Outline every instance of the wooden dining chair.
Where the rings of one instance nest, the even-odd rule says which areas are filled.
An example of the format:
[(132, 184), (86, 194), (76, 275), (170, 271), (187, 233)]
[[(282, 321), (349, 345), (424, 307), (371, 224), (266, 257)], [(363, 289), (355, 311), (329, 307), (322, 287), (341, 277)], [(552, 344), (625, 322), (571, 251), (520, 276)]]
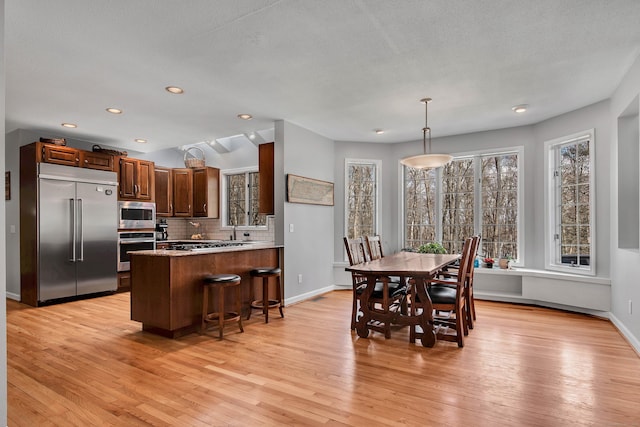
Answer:
[[(477, 252), (480, 244), (481, 236), (479, 235), (472, 236), (473, 239), (471, 249), (471, 259), (467, 274), (466, 273), (465, 290), (465, 298), (467, 318), (467, 324), (469, 329), (473, 329), (476, 318), (475, 303), (473, 293), (473, 285), (475, 268), (473, 266), (473, 262), (477, 255)], [(441, 277), (445, 280), (452, 280), (452, 286), (454, 286), (460, 269), (448, 269), (442, 273)]]
[[(384, 257), (382, 245), (382, 240), (380, 235), (376, 235), (372, 236), (365, 236), (364, 239), (366, 243), (365, 248), (367, 251), (367, 255), (369, 260), (374, 260), (379, 259)], [(402, 284), (406, 286), (406, 280), (404, 277), (396, 276), (389, 276), (389, 281), (393, 283), (397, 283)]]
[[(464, 336), (468, 334), (468, 330), (465, 295), (465, 289), (466, 273), (473, 262), (471, 250), (473, 239), (468, 237), (464, 243), (461, 255), (459, 270), (461, 274), (457, 275), (455, 281), (449, 280), (434, 279), (429, 282), (427, 291), (432, 303), (434, 325), (438, 340), (457, 342), (459, 348), (464, 346)], [(424, 310), (424, 305), (415, 291), (416, 282), (411, 280), (413, 286), (411, 308), (413, 314), (418, 310)], [(417, 332), (416, 326), (412, 325), (410, 331), (410, 341), (414, 343), (416, 338), (420, 338), (423, 334)], [(456, 334), (450, 334), (453, 330)]]
[[(407, 310), (406, 299), (407, 287), (398, 283), (390, 282), (387, 278), (383, 278), (375, 284), (374, 290), (370, 298), (370, 310), (379, 310), (387, 314), (392, 309), (395, 304), (400, 306), (395, 309), (399, 309), (406, 314)], [(353, 299), (352, 304), (351, 329), (354, 331), (359, 311), (358, 305), (360, 300), (359, 297), (364, 291), (367, 283), (366, 276), (352, 272)], [(367, 261), (363, 242), (361, 238), (351, 239), (344, 237), (344, 242), (349, 262), (351, 266), (362, 263)], [(377, 330), (385, 334), (385, 338), (390, 338), (390, 323), (386, 323)], [(386, 282), (387, 293), (384, 292)]]

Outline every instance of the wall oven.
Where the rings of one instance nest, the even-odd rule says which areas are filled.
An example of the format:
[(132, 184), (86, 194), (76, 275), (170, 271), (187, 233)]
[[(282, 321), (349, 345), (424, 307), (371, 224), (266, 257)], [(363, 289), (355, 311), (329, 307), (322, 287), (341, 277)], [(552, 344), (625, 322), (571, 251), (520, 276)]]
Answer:
[(120, 231), (118, 234), (118, 247), (117, 251), (118, 261), (118, 272), (130, 271), (130, 258), (128, 252), (130, 251), (145, 250), (155, 250), (155, 231)]
[(118, 204), (118, 229), (155, 229), (155, 203), (149, 202), (121, 201)]

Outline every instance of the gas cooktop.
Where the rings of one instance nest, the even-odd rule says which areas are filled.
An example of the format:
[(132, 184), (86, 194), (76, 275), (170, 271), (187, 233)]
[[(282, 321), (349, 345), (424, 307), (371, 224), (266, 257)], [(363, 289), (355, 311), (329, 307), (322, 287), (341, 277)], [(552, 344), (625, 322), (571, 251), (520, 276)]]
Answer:
[(241, 242), (229, 242), (219, 241), (221, 242), (193, 243), (186, 243), (174, 244), (169, 247), (173, 250), (196, 251), (205, 251), (214, 248), (235, 247), (245, 245)]

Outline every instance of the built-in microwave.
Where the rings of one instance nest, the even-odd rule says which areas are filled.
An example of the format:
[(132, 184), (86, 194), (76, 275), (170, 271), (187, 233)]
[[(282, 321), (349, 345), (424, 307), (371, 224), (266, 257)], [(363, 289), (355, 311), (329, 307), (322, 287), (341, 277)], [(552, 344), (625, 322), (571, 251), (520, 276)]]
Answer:
[(118, 229), (154, 229), (156, 216), (155, 213), (155, 203), (147, 202), (125, 201), (120, 201), (118, 204)]

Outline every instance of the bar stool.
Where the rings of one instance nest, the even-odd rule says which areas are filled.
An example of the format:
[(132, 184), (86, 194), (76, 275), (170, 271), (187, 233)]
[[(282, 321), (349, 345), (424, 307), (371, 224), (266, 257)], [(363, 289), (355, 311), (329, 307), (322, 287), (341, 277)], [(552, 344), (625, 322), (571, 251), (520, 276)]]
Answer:
[[(268, 323), (268, 313), (270, 308), (278, 308), (282, 319), (284, 316), (282, 307), (283, 307), (282, 295), (280, 279), (281, 275), (281, 269), (276, 267), (258, 267), (250, 271), (250, 276), (253, 278), (262, 278), (262, 300), (254, 300), (254, 296), (253, 283), (251, 287), (251, 302), (247, 321), (250, 317), (253, 308), (262, 309), (265, 316), (265, 323)], [(276, 299), (269, 299), (268, 286), (270, 277), (276, 277)]]
[[(242, 324), (241, 313), (241, 294), (240, 287), (241, 279), (239, 275), (233, 274), (212, 274), (204, 277), (201, 331), (201, 335), (205, 333), (207, 323), (217, 323), (219, 331), (219, 338), (223, 340), (223, 330), (226, 323), (237, 321), (241, 332), (244, 332)], [(231, 312), (225, 311), (225, 298), (224, 294), (225, 288), (237, 287), (236, 311)], [(210, 289), (217, 291), (218, 308), (216, 312), (208, 312), (209, 294)]]

